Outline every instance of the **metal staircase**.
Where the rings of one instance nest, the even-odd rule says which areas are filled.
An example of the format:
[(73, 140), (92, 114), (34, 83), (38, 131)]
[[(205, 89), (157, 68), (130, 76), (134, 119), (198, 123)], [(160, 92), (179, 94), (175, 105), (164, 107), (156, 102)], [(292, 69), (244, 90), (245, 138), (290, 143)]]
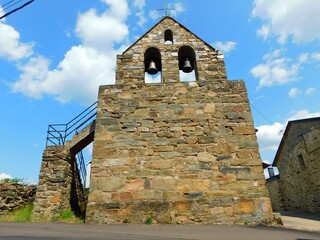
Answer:
[(50, 124), (48, 127), (46, 142), (46, 147), (51, 146), (56, 146), (63, 145), (67, 146), (76, 153), (75, 156), (81, 180), (83, 188), (85, 188), (87, 175), (85, 162), (84, 157), (82, 151), (85, 146), (87, 146), (88, 141), (92, 141), (93, 140), (84, 141), (87, 137), (93, 133), (95, 129), (95, 121), (97, 106), (97, 101), (90, 106), (66, 124)]
[(50, 124), (48, 127), (46, 143), (46, 146), (59, 145), (65, 145), (65, 144), (68, 139), (69, 136), (70, 138), (73, 134), (77, 134), (80, 131), (86, 126), (95, 119), (97, 106), (97, 101), (90, 106), (66, 124)]

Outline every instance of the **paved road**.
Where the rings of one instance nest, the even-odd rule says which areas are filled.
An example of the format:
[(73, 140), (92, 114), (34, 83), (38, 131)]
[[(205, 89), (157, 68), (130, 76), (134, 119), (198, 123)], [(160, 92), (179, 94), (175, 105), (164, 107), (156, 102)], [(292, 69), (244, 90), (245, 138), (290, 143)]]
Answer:
[(271, 240), (320, 240), (320, 232), (315, 232), (300, 231), (291, 229), (270, 227), (256, 227), (236, 226), (214, 225), (128, 225), (124, 224), (120, 225), (100, 225), (78, 224), (38, 224), (34, 223), (30, 224), (14, 223), (0, 223), (0, 240), (40, 240), (44, 239), (49, 240), (83, 240), (87, 239), (126, 240), (189, 240), (193, 239), (214, 240), (243, 240)]
[(318, 213), (295, 212), (294, 212), (282, 212), (281, 214), (281, 218), (285, 227), (290, 228), (302, 230), (315, 231), (320, 232), (320, 214)]

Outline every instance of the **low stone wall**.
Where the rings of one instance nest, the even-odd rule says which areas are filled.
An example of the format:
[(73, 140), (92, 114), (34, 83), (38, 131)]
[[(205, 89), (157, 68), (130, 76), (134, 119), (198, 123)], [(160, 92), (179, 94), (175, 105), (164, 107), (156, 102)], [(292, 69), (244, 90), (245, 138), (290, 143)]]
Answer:
[(36, 186), (34, 185), (27, 185), (16, 183), (0, 183), (0, 215), (2, 215), (7, 213), (13, 210), (21, 207), (28, 204), (33, 203), (35, 197), (36, 191)]
[(271, 198), (272, 209), (275, 211), (281, 211), (283, 208), (283, 203), (280, 192), (279, 187), (279, 175), (277, 176), (267, 180), (266, 183), (267, 188), (269, 192), (270, 200)]

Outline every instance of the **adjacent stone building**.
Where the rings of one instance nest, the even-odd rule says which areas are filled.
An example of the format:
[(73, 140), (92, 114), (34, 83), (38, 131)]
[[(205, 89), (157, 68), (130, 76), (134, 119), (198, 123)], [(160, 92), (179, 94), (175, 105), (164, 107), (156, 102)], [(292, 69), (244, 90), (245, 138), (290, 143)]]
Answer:
[[(227, 81), (224, 59), (221, 54), (171, 17), (165, 17), (117, 58), (116, 85), (100, 86), (91, 171), (91, 182), (86, 217), (88, 223), (143, 223), (147, 221), (161, 223), (246, 223), (250, 224), (268, 221), (273, 218), (271, 205), (266, 186), (245, 84), (242, 80)], [(186, 81), (184, 75), (188, 76), (190, 80)], [(153, 79), (158, 73), (158, 79)]]
[(268, 189), (274, 210), (279, 211), (299, 211), (320, 212), (320, 117), (314, 118), (291, 121), (290, 120), (287, 126), (280, 145), (275, 158), (273, 165), (279, 169), (279, 175), (269, 179), (267, 182)]

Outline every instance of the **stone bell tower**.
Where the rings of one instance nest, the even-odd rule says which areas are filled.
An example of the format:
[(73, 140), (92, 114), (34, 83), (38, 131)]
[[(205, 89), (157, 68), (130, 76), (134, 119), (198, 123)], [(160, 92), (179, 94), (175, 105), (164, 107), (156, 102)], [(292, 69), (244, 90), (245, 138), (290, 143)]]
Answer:
[(86, 222), (99, 223), (143, 223), (147, 220), (159, 223), (260, 223), (272, 218), (272, 210), (266, 187), (248, 98), (244, 82), (240, 80), (227, 81), (224, 59), (215, 49), (170, 17), (165, 17), (117, 58), (116, 85), (100, 86), (91, 173), (91, 183), (86, 218)]

